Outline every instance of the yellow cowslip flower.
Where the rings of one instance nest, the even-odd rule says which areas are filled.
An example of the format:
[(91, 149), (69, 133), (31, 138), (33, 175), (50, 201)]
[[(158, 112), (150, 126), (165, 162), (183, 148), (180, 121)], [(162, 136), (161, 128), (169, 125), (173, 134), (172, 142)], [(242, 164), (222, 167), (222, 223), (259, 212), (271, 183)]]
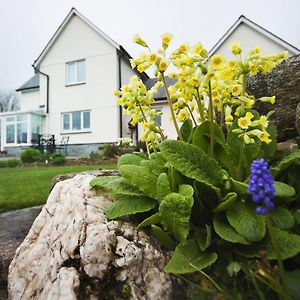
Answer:
[(210, 59), (210, 65), (215, 69), (219, 69), (223, 67), (225, 61), (223, 57), (223, 56), (219, 55), (221, 54), (215, 54), (217, 55), (213, 55)]
[(248, 112), (247, 112), (245, 116), (246, 117), (240, 117), (238, 120), (238, 126), (242, 129), (248, 129), (248, 128), (251, 124), (251, 119), (254, 117), (252, 113)]
[(161, 38), (162, 42), (162, 46), (164, 49), (168, 48), (169, 45), (173, 38), (172, 34), (168, 33), (166, 33), (162, 35)]
[(203, 57), (204, 58), (206, 58), (208, 54), (207, 52), (201, 43), (197, 42), (199, 43), (194, 44), (193, 48), (193, 52), (197, 55), (199, 55)]
[(185, 55), (187, 53), (189, 49), (189, 45), (186, 43), (184, 43), (180, 45), (179, 48), (180, 52), (184, 53)]
[(193, 76), (190, 80), (189, 83), (190, 81), (191, 86), (195, 87), (199, 87), (200, 85), (200, 81), (197, 77)]
[(144, 122), (142, 125), (142, 126), (144, 130), (148, 130), (150, 126), (149, 122)]
[(237, 63), (236, 61), (231, 60), (227, 62), (227, 66), (232, 69), (236, 67)]
[(168, 65), (167, 61), (166, 61), (162, 59), (159, 63), (159, 64), (158, 68), (160, 72), (163, 72), (167, 69)]
[(259, 120), (259, 123), (263, 130), (265, 130), (265, 128), (267, 128), (269, 124), (269, 122), (266, 116), (264, 115), (262, 115)]
[(255, 102), (255, 100), (253, 99), (248, 98), (246, 104), (245, 103), (245, 108), (250, 109), (254, 106)]
[(231, 94), (234, 96), (239, 96), (241, 94), (242, 90), (242, 85), (240, 84), (236, 84), (232, 86), (231, 89)]
[(233, 120), (233, 116), (231, 115), (232, 111), (232, 108), (230, 106), (226, 105), (224, 110), (225, 114), (225, 122), (232, 122)]
[(154, 64), (156, 62), (157, 58), (157, 54), (153, 52), (149, 54), (148, 57), (148, 61), (152, 64)]
[(189, 113), (187, 109), (185, 108), (181, 110), (177, 116), (177, 118), (179, 122), (183, 122), (185, 120), (189, 118)]
[(255, 140), (254, 139), (249, 137), (249, 135), (245, 133), (243, 137), (244, 137), (244, 140), (245, 144), (254, 144), (255, 142)]
[(250, 134), (255, 136), (259, 138), (259, 140), (267, 144), (271, 143), (273, 141), (269, 138), (270, 136), (270, 135), (267, 131), (257, 130), (259, 129), (255, 129), (248, 132), (249, 136)]
[(264, 97), (258, 99), (262, 102), (274, 104), (275, 102), (275, 96), (271, 96), (273, 97)]
[(134, 43), (138, 44), (144, 47), (148, 47), (147, 43), (137, 34), (135, 34), (133, 38)]
[(133, 115), (132, 117), (131, 124), (134, 126), (140, 121), (140, 117), (137, 115)]
[(231, 51), (234, 55), (238, 55), (241, 54), (242, 50), (239, 44), (237, 43), (232, 43), (230, 46)]
[(254, 64), (249, 64), (249, 72), (251, 76), (253, 76), (257, 75), (258, 71), (258, 69), (256, 65)]
[(221, 78), (225, 81), (229, 81), (233, 78), (234, 74), (234, 73), (230, 68), (226, 68), (222, 70), (221, 70), (220, 74)]
[(227, 123), (231, 123), (233, 120), (233, 116), (232, 115), (229, 115), (225, 116), (225, 122)]

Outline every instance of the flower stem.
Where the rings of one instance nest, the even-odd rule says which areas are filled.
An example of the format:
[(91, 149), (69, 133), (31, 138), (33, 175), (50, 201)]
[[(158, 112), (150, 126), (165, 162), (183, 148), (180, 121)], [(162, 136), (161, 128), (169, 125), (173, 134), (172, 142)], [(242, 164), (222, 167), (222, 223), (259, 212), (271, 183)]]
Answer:
[(200, 89), (196, 88), (197, 94), (197, 104), (200, 116), (201, 123), (203, 123), (205, 121), (204, 108), (200, 95), (199, 90)]
[(238, 160), (237, 175), (237, 180), (242, 181), (243, 181), (243, 163), (242, 165), (243, 155), (244, 147), (245, 143), (243, 139), (240, 147), (240, 151)]
[[(246, 94), (246, 85), (247, 75), (244, 73), (242, 73), (242, 87), (241, 96), (245, 96)], [(241, 104), (241, 114), (243, 114), (245, 110), (245, 104), (244, 100)]]
[(211, 84), (211, 80), (209, 80), (208, 85), (209, 101), (208, 116), (210, 123), (210, 154), (213, 158), (214, 148), (214, 121), (213, 110), (212, 93)]
[(180, 131), (177, 123), (176, 120), (175, 114), (173, 108), (172, 103), (168, 89), (166, 82), (165, 77), (162, 71), (161, 73), (162, 77), (166, 92), (167, 96), (168, 103), (170, 108), (172, 118), (177, 134), (180, 140), (183, 140), (182, 135)]
[(268, 215), (266, 218), (267, 226), (271, 241), (273, 247), (278, 259), (277, 259), (279, 271), (280, 276), (283, 288), (283, 292), (282, 297), (284, 300), (288, 300), (291, 298), (288, 296), (287, 289), (285, 274), (284, 267), (282, 260), (280, 251), (277, 246), (276, 242), (274, 238), (273, 226), (271, 218)]
[(188, 104), (187, 107), (187, 108), (193, 121), (195, 126), (197, 126), (197, 123), (192, 113), (192, 111), (189, 106)]

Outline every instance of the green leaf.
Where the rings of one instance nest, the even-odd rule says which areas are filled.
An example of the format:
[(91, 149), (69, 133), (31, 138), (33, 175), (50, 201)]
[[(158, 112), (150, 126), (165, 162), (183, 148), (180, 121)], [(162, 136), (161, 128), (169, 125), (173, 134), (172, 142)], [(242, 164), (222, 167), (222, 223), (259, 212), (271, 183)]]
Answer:
[(219, 236), (223, 239), (232, 243), (238, 243), (246, 245), (250, 244), (250, 243), (236, 232), (229, 224), (225, 217), (224, 218), (221, 214), (217, 214), (214, 218), (213, 221), (214, 229)]
[(277, 259), (279, 258), (277, 253), (280, 253), (280, 258), (284, 260), (288, 258), (290, 258), (296, 255), (300, 252), (300, 236), (296, 234), (292, 234), (282, 230), (276, 227), (272, 226), (272, 233), (277, 250), (276, 252), (276, 248), (275, 250), (271, 242), (271, 240), (267, 246), (267, 258), (270, 259)]
[[(179, 186), (178, 193), (184, 196), (185, 197), (190, 199), (193, 198), (194, 190), (192, 186), (191, 185), (183, 184)], [(192, 199), (191, 201), (193, 201)]]
[(165, 162), (163, 162), (159, 159), (151, 159), (147, 160), (142, 160), (141, 162), (141, 166), (144, 166), (148, 168), (153, 173), (158, 176), (162, 173), (166, 173), (167, 172), (167, 168), (165, 166)]
[(214, 188), (222, 186), (224, 178), (226, 175), (225, 171), (221, 168), (215, 160), (210, 157), (202, 150), (198, 147), (181, 141), (170, 140), (162, 141), (159, 147), (163, 155), (167, 160), (169, 164), (186, 176), (201, 182)]
[(290, 213), (288, 209), (280, 207), (278, 207), (268, 214), (268, 215), (271, 219), (274, 225), (275, 226), (279, 228), (284, 230), (286, 229), (290, 229), (294, 226), (295, 222), (293, 215)]
[(146, 196), (145, 194), (138, 189), (133, 186), (127, 182), (124, 178), (120, 177), (117, 178), (109, 182), (103, 187), (115, 196), (121, 195), (132, 196)]
[(237, 198), (237, 194), (233, 192), (230, 192), (222, 199), (220, 204), (212, 211), (216, 212), (220, 212), (227, 209), (228, 208), (236, 202)]
[(142, 160), (144, 159), (139, 156), (134, 154), (125, 154), (121, 156), (118, 161), (118, 168), (123, 165), (135, 165), (139, 166)]
[(298, 150), (286, 156), (275, 166), (271, 168), (270, 169), (271, 172), (274, 177), (275, 177), (285, 170), (292, 164), (296, 161), (300, 159), (300, 150)]
[(158, 176), (156, 184), (157, 197), (157, 200), (160, 202), (169, 194), (171, 193), (170, 185), (169, 183), (168, 176), (166, 173), (162, 173)]
[(102, 176), (95, 178), (92, 181), (91, 179), (90, 186), (93, 188), (103, 188), (110, 182), (120, 178), (119, 176)]
[(248, 185), (246, 183), (234, 180), (233, 178), (230, 178), (231, 188), (232, 191), (235, 192), (240, 195), (243, 194), (247, 193), (248, 191)]
[(291, 186), (282, 182), (276, 181), (274, 181), (275, 189), (275, 195), (279, 197), (285, 198), (292, 197), (295, 195), (295, 189)]
[(186, 239), (189, 231), (189, 221), (191, 213), (191, 209), (193, 205), (193, 199), (176, 193), (171, 193), (165, 197), (163, 201), (160, 203), (159, 210), (162, 219), (162, 223), (165, 229), (172, 233), (177, 240), (180, 241)]
[(128, 182), (141, 191), (152, 198), (157, 199), (156, 196), (156, 187), (157, 175), (153, 174), (148, 168), (143, 166), (127, 165), (123, 165), (121, 166), (120, 167), (120, 172), (121, 174)]
[(174, 250), (177, 244), (169, 235), (167, 232), (166, 232), (161, 228), (157, 226), (153, 225), (151, 225), (152, 232), (155, 237), (159, 240), (162, 245), (168, 249), (173, 250)]
[(189, 142), (191, 138), (193, 130), (193, 125), (192, 120), (188, 119), (186, 119), (182, 124), (180, 130), (182, 137), (185, 142)]
[(138, 229), (139, 228), (155, 224), (157, 224), (161, 223), (161, 217), (159, 213), (156, 213), (151, 216), (147, 218), (142, 222), (138, 225)]
[(218, 257), (216, 253), (206, 253), (201, 251), (198, 246), (196, 240), (189, 240), (185, 242), (182, 242), (176, 247), (175, 252), (171, 259), (168, 263), (165, 268), (165, 272), (170, 273), (179, 274), (183, 274), (196, 272), (201, 270), (209, 266), (215, 262)]
[(134, 214), (151, 210), (152, 209), (157, 205), (156, 201), (152, 199), (147, 197), (133, 196), (127, 196), (123, 195), (119, 198), (117, 198), (117, 201), (113, 202), (105, 211), (107, 219), (114, 219), (122, 216)]
[(243, 202), (239, 202), (229, 208), (226, 212), (227, 218), (231, 226), (244, 238), (248, 241), (253, 242), (260, 241), (264, 237), (266, 230), (265, 221), (265, 217), (260, 215), (256, 214), (254, 207), (250, 206)]
[(204, 251), (210, 246), (211, 242), (211, 227), (206, 224), (206, 229), (202, 229), (198, 231), (195, 237), (202, 252), (203, 251)]
[(300, 299), (300, 288), (299, 290), (300, 282), (300, 270), (295, 270), (289, 272), (285, 271), (285, 279), (287, 287), (288, 294), (295, 300)]

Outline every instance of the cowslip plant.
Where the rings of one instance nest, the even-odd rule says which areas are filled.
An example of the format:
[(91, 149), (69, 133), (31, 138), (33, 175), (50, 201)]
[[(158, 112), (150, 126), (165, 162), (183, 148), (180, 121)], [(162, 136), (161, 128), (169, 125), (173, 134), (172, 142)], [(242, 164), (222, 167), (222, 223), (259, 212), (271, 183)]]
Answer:
[[(269, 121), (271, 114), (261, 115), (253, 108), (256, 101), (274, 103), (276, 97), (264, 97), (257, 99), (246, 92), (246, 78), (259, 72), (267, 73), (286, 58), (286, 53), (269, 56), (262, 56), (259, 48), (252, 49), (243, 60), (241, 47), (237, 44), (230, 46), (235, 59), (228, 60), (218, 54), (208, 58), (207, 52), (199, 42), (194, 45), (182, 44), (171, 53), (167, 53), (172, 39), (171, 34), (163, 34), (160, 49), (154, 53), (140, 36), (135, 36), (134, 41), (149, 52), (131, 61), (131, 66), (141, 72), (153, 67), (157, 82), (150, 91), (138, 77), (133, 77), (128, 85), (115, 92), (119, 103), (132, 118), (132, 124), (142, 123), (144, 130), (142, 137), (147, 143), (148, 153), (125, 154), (118, 160), (118, 167), (121, 175), (94, 179), (91, 183), (92, 187), (105, 189), (113, 195), (116, 201), (106, 210), (107, 219), (113, 219), (133, 215), (139, 222), (139, 227), (147, 229), (168, 249), (174, 252), (164, 271), (177, 274), (189, 282), (197, 279), (198, 295), (212, 299), (218, 297), (247, 299), (272, 297), (283, 299), (300, 298), (296, 285), (299, 280), (300, 225), (300, 152), (296, 151), (280, 159), (276, 150), (276, 127)], [(178, 136), (177, 140), (168, 140), (164, 131), (156, 122), (156, 113), (152, 107), (157, 89), (165, 88), (172, 121)], [(174, 78), (176, 83), (168, 87), (166, 83), (166, 76)], [(199, 277), (188, 277), (190, 273), (197, 273)], [(169, 65), (173, 65), (173, 71), (168, 73)]]

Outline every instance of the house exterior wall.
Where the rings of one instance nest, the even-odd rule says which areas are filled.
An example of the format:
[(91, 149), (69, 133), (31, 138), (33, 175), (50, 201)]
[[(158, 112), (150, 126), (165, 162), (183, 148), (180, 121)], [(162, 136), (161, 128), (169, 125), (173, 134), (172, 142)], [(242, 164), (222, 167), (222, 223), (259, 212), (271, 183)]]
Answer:
[[(70, 136), (69, 144), (86, 144), (114, 142), (119, 138), (119, 110), (114, 97), (112, 91), (118, 88), (116, 72), (117, 68), (116, 49), (93, 29), (77, 16), (73, 16), (52, 47), (43, 59), (39, 68), (43, 72), (49, 75), (49, 112), (45, 126), (44, 133), (55, 135), (56, 139), (60, 139), (62, 135), (62, 113), (89, 110), (90, 114), (91, 129), (84, 132), (65, 133)], [(86, 63), (85, 71), (86, 75), (84, 84), (72, 85), (66, 86), (66, 62), (81, 60), (79, 59), (85, 59)], [(41, 75), (40, 86), (41, 96), (46, 102), (47, 84), (46, 77)]]
[(20, 95), (20, 110), (23, 111), (36, 111), (40, 109), (40, 105), (41, 105), (39, 89), (35, 89), (33, 90), (27, 90), (21, 92)]
[[(245, 23), (241, 23), (221, 45), (214, 53), (214, 54), (218, 53), (229, 59), (233, 57), (233, 56), (230, 50), (230, 43), (239, 43), (243, 50), (243, 57), (251, 50), (257, 46), (261, 47), (263, 55), (268, 55), (277, 53), (281, 51), (285, 51), (285, 48), (274, 41), (266, 37), (266, 36), (252, 28)], [(290, 57), (294, 53), (289, 53)]]

